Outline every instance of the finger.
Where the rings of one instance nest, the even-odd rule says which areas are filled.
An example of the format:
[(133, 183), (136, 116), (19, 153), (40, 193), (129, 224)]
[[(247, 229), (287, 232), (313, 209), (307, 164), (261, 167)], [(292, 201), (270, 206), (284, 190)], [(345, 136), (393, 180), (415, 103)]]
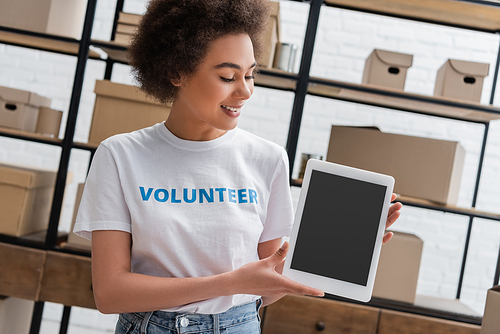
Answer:
[(394, 193), (392, 193), (391, 198), (391, 202), (393, 202), (397, 197), (398, 196)]
[(283, 244), (275, 253), (268, 258), (269, 259), (274, 263), (278, 264), (279, 262), (283, 261), (286, 256), (289, 247), (289, 243), (287, 241), (283, 243)]
[(392, 204), (389, 209), (388, 213), (388, 217), (389, 216), (395, 211), (401, 210), (402, 206), (403, 206), (402, 203), (398, 202), (393, 204)]
[(312, 296), (323, 297), (325, 293), (321, 290), (314, 288), (292, 281), (294, 285), (291, 289), (290, 293), (292, 294), (301, 295), (307, 295)]
[(393, 225), (397, 220), (400, 216), (400, 214), (401, 214), (399, 210), (395, 210), (397, 211), (391, 212), (393, 213), (389, 215), (387, 219), (386, 225), (386, 229)]
[(393, 236), (395, 234), (392, 232), (388, 232), (384, 235), (383, 240), (383, 244), (387, 243)]

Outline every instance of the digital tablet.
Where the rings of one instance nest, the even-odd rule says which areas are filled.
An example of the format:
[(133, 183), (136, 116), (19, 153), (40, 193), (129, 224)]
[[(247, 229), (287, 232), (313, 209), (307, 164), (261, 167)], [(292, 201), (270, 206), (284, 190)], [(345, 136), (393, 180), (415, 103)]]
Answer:
[(290, 240), (290, 247), (284, 264), (283, 275), (308, 286), (320, 289), (324, 292), (364, 302), (370, 301), (394, 184), (394, 177), (318, 160), (310, 159), (307, 164)]

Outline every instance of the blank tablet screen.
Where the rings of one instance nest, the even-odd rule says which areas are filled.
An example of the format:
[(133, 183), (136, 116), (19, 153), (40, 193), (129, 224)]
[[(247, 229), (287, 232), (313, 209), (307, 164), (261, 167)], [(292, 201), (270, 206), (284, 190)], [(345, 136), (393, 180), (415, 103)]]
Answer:
[(312, 170), (309, 186), (290, 268), (360, 285), (366, 286), (382, 210), (387, 187), (354, 179)]

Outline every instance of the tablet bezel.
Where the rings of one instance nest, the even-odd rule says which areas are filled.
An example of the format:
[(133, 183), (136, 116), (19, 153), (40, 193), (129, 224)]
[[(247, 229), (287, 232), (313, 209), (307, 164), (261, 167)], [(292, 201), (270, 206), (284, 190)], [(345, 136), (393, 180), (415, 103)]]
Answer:
[[(378, 264), (382, 243), (384, 233), (394, 185), (394, 178), (390, 176), (337, 164), (314, 159), (310, 159), (307, 164), (303, 180), (302, 187), (298, 203), (294, 222), (289, 243), (289, 249), (284, 264), (283, 275), (305, 285), (316, 288), (328, 293), (347, 298), (364, 302), (368, 302), (371, 298), (376, 271)], [(313, 170), (380, 185), (387, 187), (385, 194), (376, 237), (371, 264), (369, 270), (368, 278), (366, 286), (359, 285), (349, 282), (310, 273), (291, 268), (294, 251), (309, 187), (311, 176)], [(316, 254), (311, 254), (311, 256), (319, 256)]]

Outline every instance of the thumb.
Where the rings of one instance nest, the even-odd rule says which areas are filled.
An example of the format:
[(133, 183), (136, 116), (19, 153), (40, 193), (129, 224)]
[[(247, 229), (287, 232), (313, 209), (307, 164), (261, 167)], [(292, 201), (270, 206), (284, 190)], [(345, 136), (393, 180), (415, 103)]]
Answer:
[(278, 263), (284, 260), (288, 251), (289, 245), (288, 241), (285, 241), (283, 244), (271, 257), (273, 261), (274, 262)]

